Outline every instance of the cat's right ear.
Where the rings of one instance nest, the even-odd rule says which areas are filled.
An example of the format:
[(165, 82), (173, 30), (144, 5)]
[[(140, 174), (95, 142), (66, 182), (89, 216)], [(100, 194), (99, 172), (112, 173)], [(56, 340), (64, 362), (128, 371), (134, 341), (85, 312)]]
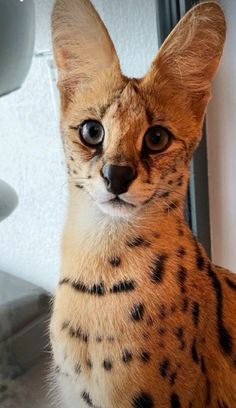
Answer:
[(66, 109), (68, 103), (73, 97), (74, 92), (82, 87), (90, 86), (94, 79), (98, 80), (99, 76), (105, 76), (117, 69), (120, 73), (119, 61), (112, 41), (105, 26), (93, 6), (89, 0), (56, 0), (52, 16), (52, 38), (54, 55), (58, 70), (58, 85), (61, 95), (62, 108)]

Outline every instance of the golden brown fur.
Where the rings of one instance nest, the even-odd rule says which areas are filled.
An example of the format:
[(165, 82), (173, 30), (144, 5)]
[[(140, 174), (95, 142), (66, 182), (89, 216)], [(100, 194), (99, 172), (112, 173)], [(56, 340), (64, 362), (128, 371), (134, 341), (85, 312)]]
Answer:
[[(60, 284), (57, 291), (51, 323), (51, 336), (61, 403), (63, 407), (124, 408), (236, 408), (236, 278), (229, 272), (212, 265), (204, 251), (195, 239), (184, 220), (183, 210), (191, 156), (200, 139), (205, 110), (210, 97), (210, 86), (220, 60), (225, 37), (225, 20), (221, 9), (215, 2), (207, 2), (196, 7), (185, 16), (164, 43), (146, 76), (141, 79), (130, 79), (122, 75), (115, 49), (103, 24), (88, 0), (57, 0), (52, 20), (54, 52), (59, 72), (59, 87), (62, 101), (61, 128), (69, 176), (70, 193), (67, 219), (62, 244), (62, 266)], [(125, 200), (134, 205), (133, 209), (111, 208), (111, 204), (104, 204), (111, 196), (105, 189), (100, 171), (104, 163), (124, 165), (131, 162), (137, 170), (137, 177), (123, 196)], [(144, 134), (148, 128), (157, 124), (167, 128), (174, 135), (171, 145), (163, 153), (142, 157), (141, 153)], [(76, 127), (86, 119), (95, 119), (103, 124), (105, 135), (102, 151), (97, 152), (81, 143)]]

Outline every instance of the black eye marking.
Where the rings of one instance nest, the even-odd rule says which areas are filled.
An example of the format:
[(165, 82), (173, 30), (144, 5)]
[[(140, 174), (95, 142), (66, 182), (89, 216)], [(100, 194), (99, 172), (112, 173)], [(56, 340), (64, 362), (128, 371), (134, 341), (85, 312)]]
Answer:
[(232, 280), (227, 277), (226, 276), (225, 281), (229, 287), (235, 291), (236, 291), (236, 283), (232, 281)]
[(180, 344), (179, 350), (180, 348), (180, 350), (184, 350), (186, 346), (186, 344), (184, 338), (184, 330), (182, 326), (178, 327), (174, 329), (174, 334), (179, 342)]
[(170, 145), (172, 141), (173, 136), (171, 135), (170, 131), (165, 128), (161, 126), (155, 126), (148, 129), (144, 136), (142, 150), (142, 154), (144, 157), (148, 155), (149, 154), (161, 153), (166, 150), (167, 150)]
[(133, 358), (132, 353), (127, 350), (124, 350), (122, 354), (122, 359), (124, 363), (129, 363)]
[(132, 280), (128, 281), (121, 281), (114, 285), (110, 290), (112, 293), (116, 293), (127, 292), (135, 290), (136, 286), (135, 282)]
[(110, 360), (109, 359), (105, 359), (103, 362), (103, 366), (106, 371), (111, 371), (112, 369), (112, 364)]
[(220, 347), (221, 350), (226, 354), (232, 354), (233, 344), (232, 338), (228, 330), (225, 326), (223, 320), (223, 293), (221, 284), (216, 274), (211, 267), (211, 264), (208, 265), (207, 273), (210, 279), (211, 279), (212, 285), (214, 289), (216, 298), (217, 306), (216, 315), (217, 313), (217, 327), (218, 339)]
[(114, 267), (116, 267), (120, 266), (121, 262), (121, 258), (117, 256), (113, 257), (112, 257), (108, 259), (109, 263)]
[(184, 266), (180, 265), (178, 269), (177, 275), (177, 279), (179, 283), (181, 292), (184, 293), (186, 292), (186, 286), (185, 286), (187, 275), (187, 270)]
[(168, 359), (164, 359), (161, 363), (159, 368), (160, 374), (164, 379), (167, 375), (167, 372), (170, 366), (170, 363)]
[(153, 264), (151, 267), (151, 282), (155, 283), (159, 283), (162, 282), (163, 277), (165, 270), (165, 266), (167, 259), (168, 258), (166, 254), (158, 254), (155, 259), (154, 258)]
[(145, 393), (140, 393), (142, 394), (139, 394), (133, 398), (132, 407), (135, 408), (153, 408), (154, 406), (153, 400), (151, 396), (149, 394)]
[(191, 351), (193, 361), (197, 364), (199, 363), (199, 358), (196, 347), (196, 339), (194, 339), (192, 344)]
[(143, 246), (147, 247), (150, 246), (150, 242), (144, 239), (143, 237), (139, 236), (140, 237), (136, 237), (132, 239), (133, 240), (127, 242), (127, 245), (132, 248), (133, 247)]
[(142, 351), (140, 354), (140, 358), (142, 362), (147, 363), (150, 359), (151, 355), (150, 352), (146, 351)]
[(178, 396), (176, 393), (172, 393), (171, 398), (171, 408), (181, 408), (181, 404)]
[(193, 302), (192, 311), (193, 322), (196, 327), (198, 326), (199, 320), (199, 314), (200, 310), (199, 307), (200, 309), (198, 302)]
[(139, 321), (143, 319), (144, 311), (144, 305), (141, 303), (137, 303), (139, 304), (134, 304), (131, 310), (131, 319), (134, 321)]

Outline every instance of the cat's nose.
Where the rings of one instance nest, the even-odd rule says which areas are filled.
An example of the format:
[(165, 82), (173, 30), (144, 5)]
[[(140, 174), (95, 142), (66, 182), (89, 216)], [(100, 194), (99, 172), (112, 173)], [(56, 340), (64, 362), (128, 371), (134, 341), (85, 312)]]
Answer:
[(102, 169), (101, 173), (108, 191), (116, 195), (119, 195), (124, 193), (127, 192), (128, 188), (131, 183), (137, 176), (136, 169), (132, 166), (121, 166), (106, 164)]

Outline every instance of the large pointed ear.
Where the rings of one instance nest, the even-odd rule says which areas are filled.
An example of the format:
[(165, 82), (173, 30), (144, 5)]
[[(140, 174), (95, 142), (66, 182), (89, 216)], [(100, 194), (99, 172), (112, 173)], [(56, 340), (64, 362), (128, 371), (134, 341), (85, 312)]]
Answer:
[(59, 78), (58, 85), (61, 93), (62, 103), (65, 105), (71, 98), (75, 90), (80, 86), (85, 86), (95, 79), (112, 69), (116, 69), (120, 70), (118, 58), (114, 46), (105, 26), (93, 6), (89, 0), (56, 0), (52, 16), (52, 36), (54, 55), (58, 69)]
[(160, 49), (158, 54), (144, 80), (145, 83), (162, 95), (166, 94), (171, 96), (183, 94), (185, 98), (190, 102), (190, 108), (197, 119), (202, 119), (211, 94), (210, 89), (211, 82), (216, 72), (223, 49), (226, 32), (226, 24), (224, 15), (220, 6), (215, 1), (208, 1), (199, 4), (190, 10), (181, 20), (167, 38)]

